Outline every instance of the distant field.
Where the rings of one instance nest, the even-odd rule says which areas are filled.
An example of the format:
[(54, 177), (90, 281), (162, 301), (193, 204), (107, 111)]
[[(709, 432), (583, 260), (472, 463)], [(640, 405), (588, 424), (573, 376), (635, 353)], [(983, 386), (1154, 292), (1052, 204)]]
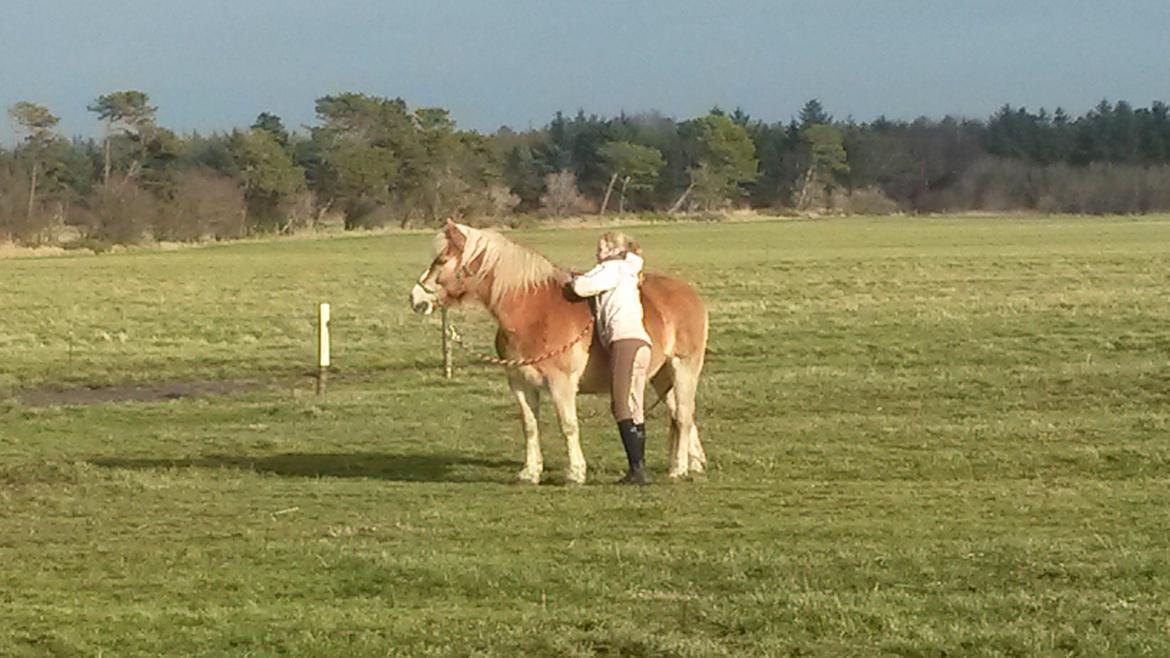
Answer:
[[(712, 471), (694, 482), (666, 483), (664, 408), (648, 421), (654, 486), (639, 491), (611, 486), (624, 461), (603, 399), (583, 398), (583, 437), (592, 485), (563, 487), (565, 452), (550, 408), (542, 415), (548, 484), (534, 488), (511, 484), (523, 455), (519, 423), (500, 371), (458, 357), (455, 380), (440, 377), (437, 320), (411, 315), (405, 296), (429, 255), (429, 236), (408, 234), (228, 245), (178, 251), (0, 261), (0, 656), (94, 655), (509, 655), (737, 656), (742, 655), (1170, 655), (1170, 217), (861, 219), (635, 227), (652, 267), (690, 278), (711, 304), (712, 352), (700, 391), (700, 424)], [(565, 265), (588, 265), (599, 229), (516, 232), (511, 235)], [(326, 401), (315, 400), (310, 372), (315, 304), (332, 303), (335, 370)], [(481, 311), (454, 314), (469, 340), (487, 349), (493, 330)], [(110, 401), (92, 387), (106, 387), (143, 402)]]

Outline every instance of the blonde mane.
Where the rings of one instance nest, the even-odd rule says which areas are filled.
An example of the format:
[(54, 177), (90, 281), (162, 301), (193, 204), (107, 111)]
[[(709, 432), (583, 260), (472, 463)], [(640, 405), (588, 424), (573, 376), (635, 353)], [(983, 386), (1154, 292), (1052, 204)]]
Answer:
[[(470, 279), (475, 282), (481, 281), (489, 272), (493, 277), (490, 292), (490, 304), (494, 305), (510, 294), (532, 288), (555, 278), (562, 271), (545, 257), (526, 247), (513, 242), (497, 232), (458, 225), (466, 237), (462, 260), (463, 265), (469, 264), (479, 259), (480, 264)], [(447, 237), (440, 232), (435, 241), (436, 254), (447, 247)]]

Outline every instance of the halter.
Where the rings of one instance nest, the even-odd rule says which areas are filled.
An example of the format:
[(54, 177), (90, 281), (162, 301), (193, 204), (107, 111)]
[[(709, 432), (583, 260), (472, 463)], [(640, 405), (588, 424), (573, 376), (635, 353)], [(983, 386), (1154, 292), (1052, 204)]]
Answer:
[[(461, 285), (465, 279), (473, 274), (466, 265), (463, 264), (463, 258), (460, 254), (459, 265), (456, 271), (456, 279)], [(433, 288), (425, 283), (425, 278), (430, 272), (429, 268), (426, 273), (415, 282), (425, 292), (433, 296), (437, 296), (438, 290)]]

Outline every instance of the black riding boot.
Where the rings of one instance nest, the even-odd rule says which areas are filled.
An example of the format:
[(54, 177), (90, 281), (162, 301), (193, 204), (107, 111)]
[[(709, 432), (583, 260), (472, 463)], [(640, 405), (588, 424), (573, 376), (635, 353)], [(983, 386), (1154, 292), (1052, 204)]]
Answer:
[(628, 473), (617, 482), (621, 484), (633, 484), (640, 485), (649, 484), (645, 471), (644, 453), (646, 440), (644, 425), (635, 425), (632, 420), (623, 420), (618, 423), (618, 429), (627, 455), (629, 467)]

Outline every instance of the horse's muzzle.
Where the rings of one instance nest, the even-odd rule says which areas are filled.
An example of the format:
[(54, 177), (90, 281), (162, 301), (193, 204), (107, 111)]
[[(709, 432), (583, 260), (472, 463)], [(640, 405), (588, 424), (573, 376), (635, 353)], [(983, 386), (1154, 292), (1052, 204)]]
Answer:
[(428, 292), (420, 285), (416, 283), (411, 291), (410, 300), (412, 310), (416, 313), (427, 315), (433, 312), (437, 300), (436, 296)]

